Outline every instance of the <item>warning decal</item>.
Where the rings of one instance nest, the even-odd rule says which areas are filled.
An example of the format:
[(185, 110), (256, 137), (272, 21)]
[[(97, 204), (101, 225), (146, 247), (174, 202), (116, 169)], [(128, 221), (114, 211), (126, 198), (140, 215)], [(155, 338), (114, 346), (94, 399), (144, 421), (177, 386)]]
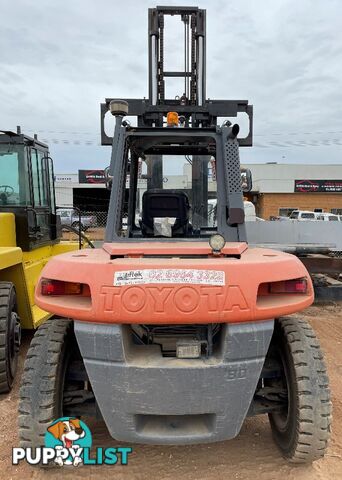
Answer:
[(143, 284), (195, 284), (217, 286), (225, 286), (225, 272), (218, 270), (207, 270), (185, 269), (143, 269), (141, 270), (131, 270), (114, 272), (114, 286), (136, 285)]

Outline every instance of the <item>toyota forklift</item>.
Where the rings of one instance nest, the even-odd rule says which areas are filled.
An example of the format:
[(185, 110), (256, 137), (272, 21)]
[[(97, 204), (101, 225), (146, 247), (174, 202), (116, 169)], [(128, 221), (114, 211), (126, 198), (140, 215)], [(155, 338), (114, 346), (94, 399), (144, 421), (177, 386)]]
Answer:
[[(231, 439), (238, 435), (246, 416), (267, 414), (276, 444), (288, 461), (300, 463), (312, 462), (325, 454), (330, 433), (331, 407), (328, 379), (319, 343), (310, 325), (295, 314), (312, 304), (314, 297), (312, 282), (306, 268), (297, 257), (279, 251), (249, 247), (245, 226), (239, 148), (252, 145), (252, 106), (245, 100), (208, 100), (205, 93), (206, 11), (195, 7), (162, 7), (148, 9), (149, 99), (107, 99), (101, 106), (101, 133), (103, 145), (111, 145), (111, 160), (107, 175), (111, 193), (105, 239), (103, 247), (78, 253), (70, 252), (52, 258), (42, 271), (34, 293), (39, 307), (60, 317), (48, 320), (38, 330), (32, 342), (26, 362), (20, 394), (19, 427), (21, 447), (43, 446), (46, 429), (56, 418), (68, 416), (94, 416), (103, 419), (112, 437), (119, 441), (152, 444), (193, 444)], [(164, 27), (170, 15), (180, 20), (184, 29), (184, 71), (169, 71), (164, 68)], [(239, 125), (231, 122), (241, 112), (249, 118), (249, 134), (242, 139), (239, 135)], [(166, 96), (166, 84), (170, 78), (182, 81), (180, 94), (173, 99)], [(115, 117), (113, 137), (107, 136), (104, 123), (107, 112)], [(171, 185), (164, 181), (167, 171), (182, 181), (184, 168), (188, 170), (187, 181)], [(208, 200), (217, 198), (215, 227), (209, 220)], [(249, 172), (244, 177), (244, 190), (251, 189)], [(208, 170), (215, 164), (215, 181)]]
[(43, 310), (35, 303), (34, 290), (42, 268), (52, 256), (79, 248), (78, 241), (62, 242), (59, 219), (56, 212), (53, 163), (49, 155), (48, 146), (34, 137), (23, 135), (19, 126), (16, 132), (8, 131), (0, 131), (0, 300), (0, 394), (10, 391), (15, 377), (22, 329), (35, 329), (52, 315), (48, 312)]

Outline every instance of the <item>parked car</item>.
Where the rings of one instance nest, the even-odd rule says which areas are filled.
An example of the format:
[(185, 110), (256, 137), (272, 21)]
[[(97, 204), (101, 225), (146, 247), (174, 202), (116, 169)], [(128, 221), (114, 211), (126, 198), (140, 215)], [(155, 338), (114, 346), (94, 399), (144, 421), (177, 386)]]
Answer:
[(289, 218), (290, 220), (307, 221), (339, 221), (341, 220), (340, 216), (332, 213), (326, 212), (318, 212), (306, 211), (294, 210), (291, 214)]
[(289, 217), (290, 220), (307, 221), (313, 221), (317, 220), (317, 217), (318, 213), (311, 211), (309, 211), (293, 210)]
[(74, 210), (58, 210), (58, 214), (60, 217), (62, 225), (68, 225), (78, 229), (79, 228), (79, 224), (81, 221), (81, 231), (85, 231), (89, 228), (97, 226), (97, 219), (95, 215), (87, 215), (81, 214), (81, 218), (78, 212)]
[(335, 214), (329, 213), (321, 213), (317, 214), (317, 220), (326, 221), (340, 221), (340, 216)]

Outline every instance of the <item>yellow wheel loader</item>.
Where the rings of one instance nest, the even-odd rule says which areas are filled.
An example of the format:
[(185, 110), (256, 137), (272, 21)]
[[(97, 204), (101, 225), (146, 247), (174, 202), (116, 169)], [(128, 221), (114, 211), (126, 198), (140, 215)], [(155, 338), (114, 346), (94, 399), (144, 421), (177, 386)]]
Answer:
[(34, 289), (42, 269), (52, 256), (79, 248), (79, 241), (61, 241), (62, 234), (59, 218), (56, 212), (53, 164), (47, 145), (22, 133), (19, 127), (16, 133), (9, 131), (0, 131), (0, 393), (8, 392), (11, 388), (15, 377), (22, 329), (35, 329), (52, 315), (35, 305)]

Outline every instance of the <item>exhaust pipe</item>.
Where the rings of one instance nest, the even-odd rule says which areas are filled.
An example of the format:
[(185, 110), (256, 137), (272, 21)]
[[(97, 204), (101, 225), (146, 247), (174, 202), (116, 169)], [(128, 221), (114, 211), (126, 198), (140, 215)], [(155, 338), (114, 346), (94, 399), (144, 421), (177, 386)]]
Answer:
[(228, 127), (228, 129), (227, 138), (234, 139), (236, 138), (239, 132), (240, 128), (238, 124), (234, 124), (234, 125)]

